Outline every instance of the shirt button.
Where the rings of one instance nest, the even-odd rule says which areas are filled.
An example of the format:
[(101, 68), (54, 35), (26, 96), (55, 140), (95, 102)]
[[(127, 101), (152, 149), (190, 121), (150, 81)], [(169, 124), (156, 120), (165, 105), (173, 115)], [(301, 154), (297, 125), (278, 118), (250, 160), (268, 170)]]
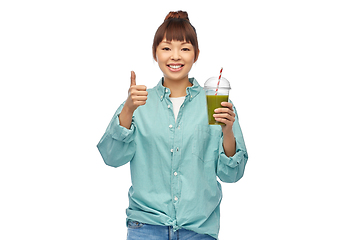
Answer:
[(174, 126), (170, 125), (169, 124), (169, 128), (172, 128)]
[(170, 108), (170, 105), (166, 106), (169, 108)]
[(173, 152), (175, 150), (171, 149), (170, 151)]
[(174, 175), (177, 176), (179, 174), (176, 172), (174, 172)]
[(175, 195), (174, 200), (177, 201), (178, 201), (178, 199)]
[(179, 150), (179, 148), (176, 148), (177, 153)]
[(165, 91), (167, 94), (168, 90), (168, 89), (166, 89)]

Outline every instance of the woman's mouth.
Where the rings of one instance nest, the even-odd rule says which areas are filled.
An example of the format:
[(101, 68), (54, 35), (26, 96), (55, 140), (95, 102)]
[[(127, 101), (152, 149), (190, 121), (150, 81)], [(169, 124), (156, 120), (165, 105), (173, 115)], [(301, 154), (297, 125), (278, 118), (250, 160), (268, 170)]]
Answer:
[(170, 64), (166, 66), (168, 67), (170, 71), (175, 72), (179, 71), (185, 66), (181, 64)]

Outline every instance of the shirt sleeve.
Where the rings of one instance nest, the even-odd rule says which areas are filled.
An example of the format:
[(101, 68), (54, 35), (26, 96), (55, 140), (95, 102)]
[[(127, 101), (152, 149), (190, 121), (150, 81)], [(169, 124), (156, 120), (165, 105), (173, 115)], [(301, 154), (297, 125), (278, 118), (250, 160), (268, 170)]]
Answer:
[(219, 154), (217, 166), (217, 175), (221, 181), (230, 183), (235, 182), (242, 178), (248, 158), (248, 156), (241, 129), (238, 121), (237, 112), (234, 106), (234, 111), (236, 115), (235, 121), (233, 125), (233, 130), (235, 138), (236, 144), (236, 151), (235, 155), (231, 157), (227, 157), (224, 151), (223, 144), (223, 138), (222, 136), (219, 142)]
[(134, 116), (133, 118), (130, 129), (128, 129), (120, 125), (119, 119), (119, 115), (123, 107), (124, 102), (117, 110), (109, 124), (104, 134), (101, 139), (97, 145), (97, 147), (105, 163), (110, 166), (114, 167), (118, 167), (123, 165), (132, 160), (135, 153), (135, 143), (134, 139), (136, 127), (134, 121)]

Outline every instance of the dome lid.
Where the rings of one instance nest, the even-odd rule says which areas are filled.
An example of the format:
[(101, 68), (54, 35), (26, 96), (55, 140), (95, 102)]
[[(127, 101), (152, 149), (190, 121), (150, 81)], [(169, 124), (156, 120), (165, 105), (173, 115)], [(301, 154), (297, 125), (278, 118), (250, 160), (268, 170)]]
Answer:
[[(211, 77), (205, 82), (204, 87), (204, 88), (209, 89), (216, 89), (217, 87), (218, 81), (218, 77)], [(221, 77), (218, 88), (221, 89), (231, 89), (229, 81), (225, 78), (223, 77)]]

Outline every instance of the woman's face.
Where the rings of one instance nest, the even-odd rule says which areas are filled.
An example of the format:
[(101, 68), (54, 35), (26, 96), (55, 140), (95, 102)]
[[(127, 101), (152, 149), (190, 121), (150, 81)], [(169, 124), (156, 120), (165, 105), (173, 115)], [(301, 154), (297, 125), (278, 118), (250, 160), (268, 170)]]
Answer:
[(194, 48), (191, 43), (188, 43), (184, 41), (167, 41), (165, 38), (158, 46), (156, 50), (156, 60), (160, 68), (163, 73), (166, 80), (171, 80), (175, 81), (184, 80), (188, 80), (188, 74), (191, 69), (193, 64), (195, 61), (194, 57), (195, 55)]

